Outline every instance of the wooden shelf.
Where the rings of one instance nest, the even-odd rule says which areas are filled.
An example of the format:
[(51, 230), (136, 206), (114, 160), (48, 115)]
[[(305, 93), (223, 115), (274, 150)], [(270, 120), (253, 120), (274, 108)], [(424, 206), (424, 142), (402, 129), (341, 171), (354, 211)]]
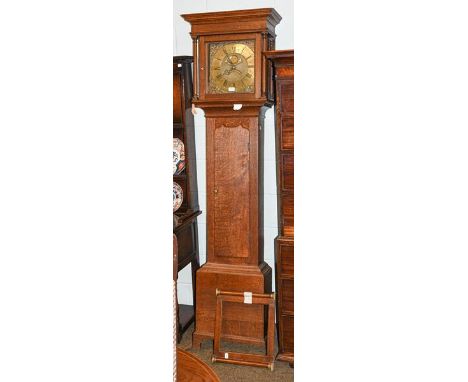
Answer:
[(188, 211), (182, 212), (177, 211), (174, 215), (176, 215), (177, 219), (177, 224), (173, 227), (174, 234), (184, 226), (188, 224), (191, 224), (197, 216), (201, 214), (201, 210), (194, 211), (190, 210), (186, 210)]

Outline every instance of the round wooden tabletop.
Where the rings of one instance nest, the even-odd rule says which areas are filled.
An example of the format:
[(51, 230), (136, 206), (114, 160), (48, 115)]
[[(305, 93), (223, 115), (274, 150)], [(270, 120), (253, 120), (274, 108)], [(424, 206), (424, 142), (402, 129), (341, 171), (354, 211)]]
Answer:
[(214, 372), (207, 364), (188, 352), (178, 348), (177, 351), (177, 382), (220, 382), (219, 378)]

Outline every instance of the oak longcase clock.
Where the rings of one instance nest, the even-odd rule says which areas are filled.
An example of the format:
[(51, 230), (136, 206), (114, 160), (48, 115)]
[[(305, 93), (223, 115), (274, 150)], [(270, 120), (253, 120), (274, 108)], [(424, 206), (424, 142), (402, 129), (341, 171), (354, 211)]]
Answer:
[[(204, 110), (206, 119), (207, 211), (207, 262), (197, 272), (197, 289), (196, 324), (192, 344), (195, 348), (205, 339), (213, 339), (216, 302), (216, 289), (241, 292), (271, 293), (272, 271), (263, 259), (263, 124), (265, 111), (273, 102), (272, 86), (267, 62), (262, 52), (274, 49), (275, 27), (282, 19), (273, 8), (236, 11), (181, 15), (191, 26), (194, 61), (194, 92), (193, 103)], [(223, 312), (221, 339), (256, 344), (265, 344), (264, 308), (260, 306), (226, 303)]]

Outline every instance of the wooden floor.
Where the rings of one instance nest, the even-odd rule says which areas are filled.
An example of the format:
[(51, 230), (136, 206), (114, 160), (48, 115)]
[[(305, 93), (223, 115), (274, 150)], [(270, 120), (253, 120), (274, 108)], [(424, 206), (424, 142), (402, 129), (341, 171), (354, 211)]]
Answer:
[[(191, 335), (193, 331), (193, 324), (184, 334), (180, 343), (179, 347), (188, 351), (207, 363), (216, 373), (222, 382), (239, 382), (243, 381), (268, 382), (289, 382), (294, 380), (294, 369), (290, 368), (288, 363), (280, 362), (275, 362), (275, 368), (273, 372), (267, 369), (255, 367), (232, 365), (219, 363), (211, 364), (212, 346), (212, 341), (204, 341), (200, 350), (194, 352), (191, 348)], [(223, 348), (227, 350), (243, 352), (260, 353), (264, 352), (264, 348), (255, 347), (247, 345), (235, 344), (223, 344)]]

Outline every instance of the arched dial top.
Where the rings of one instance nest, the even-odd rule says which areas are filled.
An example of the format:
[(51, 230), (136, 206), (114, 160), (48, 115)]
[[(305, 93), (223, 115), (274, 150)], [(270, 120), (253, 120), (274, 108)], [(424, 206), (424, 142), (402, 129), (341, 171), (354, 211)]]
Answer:
[(214, 43), (209, 43), (209, 84), (208, 88), (210, 94), (237, 93), (254, 93), (255, 67), (255, 44), (254, 40), (247, 40), (245, 41), (234, 41)]

